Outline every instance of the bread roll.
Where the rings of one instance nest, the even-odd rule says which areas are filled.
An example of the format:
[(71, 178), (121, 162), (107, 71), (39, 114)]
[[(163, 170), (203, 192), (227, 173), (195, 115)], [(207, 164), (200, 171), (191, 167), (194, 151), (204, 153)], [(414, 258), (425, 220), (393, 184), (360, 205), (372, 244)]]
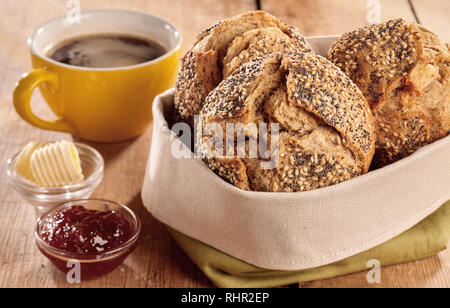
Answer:
[[(338, 183), (366, 172), (370, 166), (375, 146), (375, 135), (373, 119), (369, 106), (361, 92), (353, 82), (339, 69), (323, 57), (310, 53), (273, 53), (253, 60), (241, 66), (209, 94), (201, 111), (201, 121), (199, 125), (202, 136), (199, 146), (208, 166), (220, 176), (232, 184), (244, 190), (284, 192), (306, 191)], [(262, 136), (249, 129), (242, 132), (246, 136), (244, 157), (239, 156), (236, 150), (233, 155), (226, 155), (225, 149), (234, 148), (237, 135), (223, 135), (224, 150), (215, 146), (218, 136), (205, 129), (210, 125), (215, 123), (225, 131), (228, 123), (279, 123), (279, 148), (269, 148), (278, 158), (272, 168), (262, 168), (261, 152), (254, 158), (249, 157), (250, 142), (256, 138), (260, 141)]]
[(329, 50), (328, 58), (345, 72), (359, 87), (369, 102), (375, 116), (378, 136), (374, 165), (380, 167), (396, 161), (409, 155), (422, 146), (444, 137), (450, 132), (450, 54), (448, 46), (441, 42), (436, 35), (417, 24), (406, 22), (400, 18), (378, 25), (369, 26), (343, 35)]
[(298, 32), (296, 28), (288, 26), (274, 16), (261, 11), (254, 11), (235, 16), (221, 21), (202, 32), (197, 38), (192, 49), (187, 52), (182, 60), (175, 88), (175, 107), (182, 119), (193, 125), (193, 116), (199, 113), (206, 97), (223, 79), (227, 77), (243, 63), (250, 61), (254, 58), (271, 52), (298, 51), (311, 51), (309, 46)]

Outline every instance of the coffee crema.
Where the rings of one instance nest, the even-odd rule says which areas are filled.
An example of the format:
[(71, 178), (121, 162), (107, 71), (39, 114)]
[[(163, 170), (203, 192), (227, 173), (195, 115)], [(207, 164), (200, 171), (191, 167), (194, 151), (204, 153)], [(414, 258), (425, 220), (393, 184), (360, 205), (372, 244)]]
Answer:
[(55, 47), (51, 48), (47, 54), (48, 57), (58, 62), (75, 66), (97, 68), (110, 68), (127, 66), (139, 64), (155, 59), (165, 54), (167, 51), (161, 44), (151, 39), (142, 37), (125, 34), (94, 34), (72, 38), (55, 45)]

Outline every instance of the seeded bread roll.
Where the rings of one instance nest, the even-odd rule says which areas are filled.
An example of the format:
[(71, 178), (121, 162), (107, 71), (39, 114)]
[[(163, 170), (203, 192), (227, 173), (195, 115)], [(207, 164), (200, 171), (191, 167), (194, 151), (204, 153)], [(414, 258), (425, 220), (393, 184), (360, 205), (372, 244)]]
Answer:
[(436, 35), (417, 24), (398, 19), (379, 25), (372, 25), (343, 35), (331, 48), (327, 57), (345, 72), (360, 88), (370, 104), (376, 120), (378, 138), (374, 160), (374, 166), (381, 167), (396, 161), (409, 155), (422, 146), (444, 137), (450, 132), (450, 53), (447, 45), (441, 42)]
[(182, 60), (175, 88), (175, 108), (183, 120), (191, 124), (193, 123), (193, 116), (200, 113), (205, 98), (223, 79), (227, 77), (243, 63), (250, 61), (254, 58), (271, 52), (298, 51), (311, 51), (309, 46), (298, 32), (296, 28), (288, 26), (274, 16), (261, 11), (252, 11), (220, 21), (200, 34), (197, 38), (192, 49), (186, 53)]
[[(375, 146), (375, 136), (373, 118), (369, 106), (361, 92), (353, 82), (333, 64), (324, 58), (311, 53), (273, 53), (256, 59), (241, 66), (209, 94), (202, 109), (200, 128), (202, 137), (199, 145), (208, 167), (230, 183), (244, 190), (283, 192), (306, 191), (338, 183), (366, 172), (370, 165)], [(252, 140), (260, 141), (264, 136), (251, 129), (250, 123), (279, 123), (279, 146), (267, 149), (277, 159), (272, 161), (272, 168), (262, 167), (263, 158), (268, 160), (270, 156), (262, 157), (261, 153), (252, 158), (250, 154)], [(240, 155), (236, 147), (238, 135), (246, 135), (244, 158)], [(229, 123), (236, 123), (236, 134), (216, 134), (220, 127), (224, 133)], [(266, 138), (269, 145), (274, 137), (270, 135)], [(224, 150), (229, 148), (237, 150), (231, 153)], [(218, 146), (218, 142), (223, 141), (223, 148)], [(243, 123), (241, 129), (237, 123)]]

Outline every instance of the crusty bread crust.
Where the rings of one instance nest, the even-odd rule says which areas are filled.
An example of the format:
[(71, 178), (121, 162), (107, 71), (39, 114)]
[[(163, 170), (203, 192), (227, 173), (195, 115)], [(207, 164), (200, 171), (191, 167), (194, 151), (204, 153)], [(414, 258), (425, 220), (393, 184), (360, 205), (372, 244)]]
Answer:
[(174, 102), (175, 108), (182, 119), (193, 126), (193, 116), (200, 113), (202, 104), (193, 102), (202, 102), (207, 95), (217, 86), (221, 79), (221, 74), (218, 68), (218, 52), (213, 50), (205, 52), (195, 52), (190, 51), (186, 53), (181, 62), (181, 68), (179, 71), (175, 89), (175, 95)]
[(331, 48), (327, 57), (345, 72), (360, 88), (372, 107), (376, 121), (378, 138), (374, 162), (374, 166), (381, 167), (396, 161), (409, 155), (422, 146), (446, 136), (450, 129), (450, 52), (447, 45), (441, 42), (437, 36), (428, 30), (414, 23), (408, 23), (401, 19), (397, 19), (378, 25), (373, 25), (344, 34)]
[(305, 50), (310, 50), (309, 46), (295, 27), (287, 25), (279, 19), (272, 15), (263, 11), (250, 11), (222, 20), (200, 33), (195, 42), (193, 50), (198, 51), (216, 50), (223, 55), (225, 53), (226, 49), (235, 37), (241, 35), (250, 30), (255, 29), (271, 27), (275, 27), (280, 29), (291, 37), (295, 38), (303, 42)]
[[(260, 121), (280, 123), (278, 161), (273, 169), (263, 169), (260, 165), (261, 155), (257, 158), (241, 158), (234, 156), (223, 158), (217, 156), (227, 154), (210, 147), (213, 136), (204, 136), (200, 145), (208, 166), (222, 177), (239, 188), (260, 191), (306, 191), (338, 183), (366, 172), (370, 165), (375, 147), (375, 129), (370, 108), (361, 92), (351, 80), (328, 60), (312, 53), (274, 53), (253, 60), (243, 65), (209, 94), (201, 111), (202, 118), (201, 129), (212, 123), (218, 123), (225, 131), (227, 123), (256, 123)], [(247, 138), (259, 138), (251, 131), (244, 131)]]
[[(223, 78), (223, 67), (225, 71), (225, 77), (229, 75), (243, 63), (263, 54), (278, 51), (312, 51), (296, 28), (288, 26), (275, 17), (262, 11), (254, 11), (245, 13), (220, 21), (202, 32), (197, 38), (192, 49), (183, 57), (175, 88), (175, 107), (182, 119), (193, 125), (193, 117), (201, 110), (204, 100), (208, 94)], [(231, 44), (235, 48), (237, 44), (232, 44), (235, 39), (240, 40), (246, 40), (250, 43), (233, 57), (228, 56), (224, 64), (224, 59), (227, 55), (227, 51)], [(264, 34), (257, 31), (252, 33), (251, 30), (268, 28), (277, 29), (282, 33), (266, 37), (262, 43), (251, 39), (250, 35), (257, 37)]]
[(280, 28), (268, 27), (250, 30), (241, 35), (235, 37), (233, 41), (229, 44), (225, 55), (222, 62), (223, 68), (223, 78), (225, 79), (241, 65), (248, 62), (253, 59), (271, 52), (289, 52), (304, 51), (305, 49), (304, 41), (295, 38), (293, 39), (289, 34), (285, 34)]

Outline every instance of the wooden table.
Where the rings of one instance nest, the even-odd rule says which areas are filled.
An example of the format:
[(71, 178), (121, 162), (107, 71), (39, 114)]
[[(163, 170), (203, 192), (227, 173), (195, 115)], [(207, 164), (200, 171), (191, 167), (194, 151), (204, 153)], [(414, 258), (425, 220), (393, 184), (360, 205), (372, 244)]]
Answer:
[[(32, 127), (19, 118), (12, 108), (11, 96), (15, 83), (22, 74), (31, 69), (26, 41), (29, 34), (40, 24), (49, 19), (66, 13), (66, 0), (2, 0), (0, 14), (0, 71), (2, 76), (0, 80), (0, 160), (2, 164), (0, 183), (0, 287), (212, 287), (212, 283), (193, 264), (170, 237), (164, 226), (147, 213), (140, 198), (140, 192), (151, 136), (151, 127), (142, 137), (129, 142), (105, 145), (94, 144), (106, 160), (105, 179), (93, 195), (126, 203), (137, 212), (144, 223), (142, 239), (138, 248), (119, 269), (103, 277), (73, 285), (67, 283), (64, 275), (59, 272), (39, 252), (35, 246), (33, 232), (35, 221), (33, 208), (25, 203), (17, 193), (7, 184), (5, 172), (5, 161), (28, 141), (36, 139), (53, 140), (72, 137), (67, 135), (40, 130)], [(217, 20), (242, 12), (259, 8), (274, 14), (289, 23), (296, 25), (305, 36), (316, 35), (339, 34), (367, 24), (366, 17), (368, 10), (366, 0), (213, 0), (166, 0), (162, 1), (136, 0), (81, 0), (81, 9), (116, 8), (138, 10), (161, 16), (177, 24), (182, 31), (185, 50), (189, 47), (197, 33)], [(337, 278), (300, 284), (300, 287), (450, 287), (450, 251), (448, 250), (425, 260), (382, 268), (382, 285), (371, 285), (366, 282), (366, 272), (359, 273)], [(419, 21), (436, 32), (446, 41), (450, 41), (450, 29), (448, 25), (450, 14), (450, 2), (446, 0), (381, 0), (382, 20), (398, 17)], [(53, 116), (38, 93), (33, 98), (33, 109), (39, 114), (48, 118)]]

